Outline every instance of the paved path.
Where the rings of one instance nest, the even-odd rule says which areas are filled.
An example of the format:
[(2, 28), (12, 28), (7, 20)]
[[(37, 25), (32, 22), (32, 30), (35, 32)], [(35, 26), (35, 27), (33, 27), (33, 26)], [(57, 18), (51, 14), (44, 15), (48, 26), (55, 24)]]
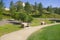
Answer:
[(5, 19), (1, 21), (0, 22), (0, 26), (7, 24), (14, 24), (17, 25), (14, 23), (19, 23), (19, 21), (15, 20), (9, 20)]
[(0, 20), (0, 26), (4, 25), (9, 23), (10, 22), (6, 20), (2, 20), (1, 22)]
[[(29, 36), (34, 32), (38, 30), (47, 26), (56, 25), (54, 24), (48, 24), (50, 25), (45, 25), (34, 27), (28, 27), (21, 30), (17, 31), (4, 35), (1, 37), (0, 36), (0, 40), (26, 40), (28, 37)], [(58, 24), (57, 22), (56, 24)]]

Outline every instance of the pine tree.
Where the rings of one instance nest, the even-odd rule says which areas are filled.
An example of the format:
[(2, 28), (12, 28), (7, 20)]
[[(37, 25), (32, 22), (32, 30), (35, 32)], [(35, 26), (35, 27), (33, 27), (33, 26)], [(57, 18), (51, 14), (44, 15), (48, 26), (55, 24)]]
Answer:
[(47, 10), (49, 13), (53, 13), (54, 12), (52, 6), (48, 6), (47, 9)]
[(10, 4), (10, 9), (11, 17), (14, 17), (15, 14), (14, 13), (16, 12), (16, 8), (12, 0)]
[(38, 10), (38, 5), (35, 1), (34, 10)]
[(37, 15), (38, 15), (39, 11), (38, 10), (38, 5), (35, 1), (35, 5), (33, 5), (33, 9), (34, 7), (33, 12), (32, 14)]
[(26, 2), (25, 5), (24, 9), (28, 15), (29, 14), (30, 14), (33, 9), (29, 2)]
[(4, 5), (3, 0), (0, 0), (0, 14), (2, 14), (4, 9)]
[(60, 8), (55, 8), (55, 11), (54, 11), (56, 14), (60, 14)]
[(24, 8), (23, 6), (23, 2), (19, 1), (17, 2), (16, 3), (17, 12), (22, 12)]
[(43, 7), (42, 3), (39, 3), (38, 6), (38, 10), (40, 15), (42, 16), (43, 12)]
[(4, 5), (3, 0), (0, 0), (0, 21), (2, 18), (3, 11), (4, 9)]

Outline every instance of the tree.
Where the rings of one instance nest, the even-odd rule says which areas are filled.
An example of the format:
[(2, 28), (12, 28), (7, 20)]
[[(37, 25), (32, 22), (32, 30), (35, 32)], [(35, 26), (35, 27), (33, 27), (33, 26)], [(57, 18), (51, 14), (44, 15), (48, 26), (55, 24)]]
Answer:
[(29, 15), (27, 15), (26, 18), (26, 22), (29, 23), (33, 20), (33, 17)]
[(38, 5), (35, 1), (34, 10), (38, 10)]
[(0, 0), (0, 10), (2, 11), (4, 9), (4, 5), (3, 0)]
[(33, 13), (35, 15), (39, 15), (38, 6), (39, 5), (35, 2)]
[(25, 22), (27, 14), (26, 16), (26, 13), (20, 13), (19, 16), (20, 20), (24, 22)]
[(57, 14), (60, 14), (60, 8), (55, 8), (54, 12)]
[(39, 3), (38, 6), (38, 10), (41, 16), (42, 16), (43, 12), (43, 8), (42, 3)]
[[(21, 1), (19, 1), (16, 4), (17, 11), (15, 12), (15, 16), (14, 19), (16, 19), (22, 21), (22, 22), (31, 22), (33, 18), (29, 14), (26, 13), (31, 13), (31, 11), (33, 9), (32, 6), (28, 3), (26, 3), (24, 8)], [(31, 9), (32, 8), (32, 9)], [(25, 10), (24, 10), (25, 9)]]
[(29, 14), (30, 14), (33, 9), (31, 5), (30, 6), (29, 2), (26, 2), (25, 5), (24, 9), (28, 15)]
[[(25, 14), (27, 13), (22, 13), (16, 12), (15, 15), (14, 19), (19, 20), (20, 20), (21, 24), (22, 23), (24, 22), (28, 24), (28, 25), (25, 26), (29, 26), (29, 24), (29, 22), (30, 24), (33, 19), (32, 16)], [(23, 25), (23, 27), (24, 27), (24, 26)]]
[(23, 6), (23, 2), (19, 1), (17, 2), (16, 3), (17, 12), (22, 12), (24, 8)]
[(49, 13), (53, 13), (54, 11), (52, 7), (53, 6), (49, 6), (48, 5), (47, 10)]
[(30, 24), (33, 19), (32, 16), (28, 15), (25, 13), (20, 13), (19, 17), (21, 21), (26, 23), (28, 24), (25, 26), (29, 26), (29, 22)]
[(4, 11), (4, 5), (3, 0), (0, 0), (0, 19), (2, 19), (3, 9)]
[(16, 12), (16, 8), (12, 0), (10, 4), (10, 9), (11, 17), (14, 17), (14, 13)]

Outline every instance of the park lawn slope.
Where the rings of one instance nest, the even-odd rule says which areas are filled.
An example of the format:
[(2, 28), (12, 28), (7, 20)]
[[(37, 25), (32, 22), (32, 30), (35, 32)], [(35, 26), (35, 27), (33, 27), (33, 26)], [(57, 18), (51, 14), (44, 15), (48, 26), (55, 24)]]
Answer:
[(7, 24), (3, 26), (0, 26), (0, 36), (1, 36), (8, 33), (19, 30), (21, 29), (19, 25)]
[(44, 20), (38, 18), (34, 18), (31, 23), (30, 26), (34, 26), (32, 27), (41, 25), (42, 20), (43, 21), (47, 23), (45, 24), (51, 24), (53, 22), (46, 19)]
[(60, 24), (56, 25), (55, 25), (43, 28), (40, 30), (34, 33), (30, 36), (29, 36), (27, 40), (60, 40)]

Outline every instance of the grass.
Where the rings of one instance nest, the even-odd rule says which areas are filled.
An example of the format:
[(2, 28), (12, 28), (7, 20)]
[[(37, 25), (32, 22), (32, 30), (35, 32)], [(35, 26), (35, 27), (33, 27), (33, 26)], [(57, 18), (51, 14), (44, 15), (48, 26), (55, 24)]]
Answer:
[(43, 28), (40, 30), (34, 33), (30, 36), (29, 36), (27, 40), (60, 40), (60, 23), (59, 25), (55, 25)]
[(19, 25), (7, 24), (3, 26), (0, 26), (0, 36), (1, 36), (8, 33), (19, 30), (21, 29)]
[(32, 24), (31, 22), (31, 26), (36, 26), (40, 25), (40, 23), (41, 21), (37, 19), (33, 19)]
[[(31, 26), (37, 26), (41, 25), (41, 22), (42, 20), (37, 18), (34, 18), (31, 24)], [(47, 20), (43, 20), (44, 21), (48, 24), (53, 23), (51, 21)]]

